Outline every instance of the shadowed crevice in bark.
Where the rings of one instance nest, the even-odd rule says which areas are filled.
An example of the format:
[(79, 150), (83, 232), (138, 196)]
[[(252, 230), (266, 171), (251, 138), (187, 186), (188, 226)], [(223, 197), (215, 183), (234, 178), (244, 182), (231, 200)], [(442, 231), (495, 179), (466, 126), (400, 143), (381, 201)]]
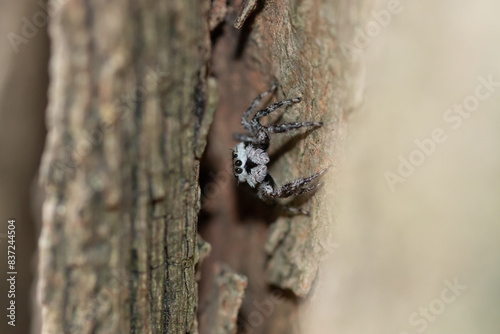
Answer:
[[(311, 217), (288, 216), (279, 210), (279, 206), (268, 206), (255, 196), (255, 191), (246, 185), (236, 185), (231, 166), (230, 149), (234, 147), (233, 133), (242, 132), (241, 117), (255, 97), (268, 89), (277, 78), (280, 84), (276, 94), (267, 101), (262, 101), (261, 108), (275, 101), (301, 96), (302, 102), (271, 115), (264, 121), (282, 123), (305, 121), (322, 121), (326, 124), (318, 130), (273, 136), (269, 150), (271, 161), (268, 165), (270, 173), (279, 185), (300, 177), (304, 177), (327, 167), (331, 167), (321, 182), (332, 182), (335, 178), (337, 160), (341, 155), (346, 129), (346, 113), (359, 107), (357, 83), (359, 60), (344, 56), (339, 46), (361, 20), (367, 7), (367, 1), (333, 1), (305, 0), (292, 2), (259, 1), (259, 8), (248, 18), (240, 31), (233, 28), (232, 24), (242, 1), (231, 1), (225, 23), (218, 26), (212, 37), (213, 49), (210, 68), (218, 83), (219, 101), (212, 128), (209, 134), (209, 143), (201, 164), (203, 209), (200, 218), (200, 233), (212, 246), (212, 253), (201, 267), (200, 302), (207, 300), (214, 277), (214, 267), (220, 262), (228, 263), (236, 272), (248, 277), (248, 285), (238, 318), (238, 333), (250, 332), (255, 333), (298, 333), (298, 314), (316, 279), (318, 264), (326, 251), (322, 245), (332, 235), (334, 194), (322, 187), (313, 193), (279, 202), (303, 208), (311, 212)], [(271, 288), (279, 288), (283, 293), (282, 303), (273, 304), (273, 311), (266, 315), (258, 308), (261, 303), (271, 302)], [(208, 327), (200, 321), (200, 332), (209, 333)], [(262, 315), (262, 321), (251, 324), (251, 318), (257, 319), (256, 313)]]

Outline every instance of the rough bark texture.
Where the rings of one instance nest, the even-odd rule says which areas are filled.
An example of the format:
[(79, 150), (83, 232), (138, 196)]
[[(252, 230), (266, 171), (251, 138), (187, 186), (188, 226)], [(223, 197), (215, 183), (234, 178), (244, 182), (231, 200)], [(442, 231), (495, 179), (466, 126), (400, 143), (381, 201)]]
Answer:
[(207, 332), (217, 334), (232, 334), (236, 333), (237, 327), (237, 317), (239, 309), (241, 305), (247, 283), (246, 277), (236, 273), (226, 265), (220, 264), (215, 266), (216, 278), (211, 291), (206, 305), (200, 305), (200, 322), (206, 325), (205, 330)]
[[(353, 85), (353, 68), (358, 67), (340, 53), (339, 42), (343, 31), (351, 29), (359, 10), (359, 3), (345, 0), (261, 1), (229, 2), (214, 1), (209, 15), (209, 1), (91, 1), (75, 0), (55, 9), (50, 28), (53, 43), (47, 144), (40, 173), (47, 195), (43, 209), (43, 227), (40, 242), (39, 290), (43, 315), (43, 333), (197, 333), (197, 289), (195, 267), (200, 253), (207, 254), (209, 246), (197, 239), (197, 216), (200, 205), (199, 181), (200, 161), (217, 99), (217, 112), (200, 176), (203, 192), (200, 232), (213, 248), (202, 267), (200, 305), (210, 305), (199, 311), (201, 333), (234, 332), (236, 325), (241, 333), (298, 333), (298, 304), (309, 293), (315, 279), (321, 254), (327, 251), (320, 237), (331, 234), (333, 194), (323, 191), (292, 203), (309, 209), (311, 217), (284, 217), (258, 200), (244, 187), (236, 188), (230, 169), (230, 149), (234, 144), (231, 133), (239, 131), (240, 117), (253, 98), (279, 78), (280, 84), (276, 98), (303, 96), (302, 103), (270, 118), (282, 122), (303, 120), (324, 121), (326, 126), (317, 131), (273, 138), (271, 173), (279, 183), (331, 166), (330, 174), (335, 174), (335, 163), (330, 156), (338, 154), (345, 132), (345, 115), (359, 104)], [(248, 287), (237, 322), (236, 316), (247, 280)], [(213, 28), (211, 38), (214, 50), (210, 52), (209, 26)], [(237, 17), (241, 30), (232, 28)], [(207, 79), (208, 67), (216, 79)]]
[[(334, 178), (346, 131), (346, 116), (361, 104), (359, 79), (361, 72), (358, 60), (342, 54), (340, 44), (358, 22), (364, 11), (365, 1), (348, 1), (304, 0), (300, 1), (260, 1), (252, 14), (247, 17), (240, 31), (233, 28), (232, 24), (239, 25), (242, 7), (254, 1), (234, 1), (230, 3), (226, 23), (212, 33), (213, 42), (212, 71), (218, 80), (219, 102), (205, 157), (202, 163), (201, 187), (202, 191), (202, 215), (200, 221), (201, 234), (213, 247), (211, 256), (204, 262), (200, 290), (201, 302), (209, 297), (219, 262), (228, 263), (235, 271), (248, 277), (248, 285), (238, 320), (240, 333), (299, 333), (299, 306), (310, 293), (318, 271), (318, 264), (325, 253), (333, 251), (335, 245), (329, 242), (333, 230), (335, 193), (329, 186), (310, 196), (293, 201), (294, 205), (301, 206), (311, 211), (311, 217), (285, 217), (260, 202), (248, 188), (233, 182), (228, 148), (235, 145), (231, 134), (241, 131), (240, 118), (256, 95), (267, 90), (276, 79), (281, 82), (275, 100), (303, 96), (301, 103), (269, 117), (271, 121), (283, 123), (308, 120), (325, 122), (325, 126), (317, 131), (292, 135), (273, 136), (271, 147), (271, 174), (280, 183), (299, 177), (305, 176), (331, 165), (329, 173), (324, 179), (329, 181)], [(209, 326), (201, 321), (200, 332), (210, 333)]]
[(198, 169), (211, 116), (210, 108), (206, 108), (207, 64), (209, 49), (208, 20), (209, 1), (191, 0), (159, 1), (92, 1), (74, 0), (55, 8), (50, 28), (52, 43), (50, 102), (48, 112), (48, 138), (40, 174), (47, 194), (43, 207), (43, 225), (40, 240), (40, 279), (38, 287), (42, 305), (44, 333), (195, 333), (196, 329), (197, 292), (195, 278), (195, 265), (198, 259), (197, 236), (197, 216), (199, 205)]

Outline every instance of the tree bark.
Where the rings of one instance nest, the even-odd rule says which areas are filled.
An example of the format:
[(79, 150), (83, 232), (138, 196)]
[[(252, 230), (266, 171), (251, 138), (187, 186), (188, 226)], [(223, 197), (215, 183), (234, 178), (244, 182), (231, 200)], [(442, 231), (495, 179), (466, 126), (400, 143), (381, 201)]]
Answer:
[[(271, 121), (323, 121), (326, 125), (317, 131), (274, 138), (270, 151), (272, 158), (271, 173), (278, 182), (305, 176), (331, 165), (330, 175), (334, 175), (346, 128), (346, 116), (360, 104), (358, 61), (343, 55), (339, 47), (342, 35), (356, 24), (363, 0), (245, 1), (245, 9), (240, 2), (215, 1), (211, 13), (209, 0), (133, 1), (74, 0), (54, 9), (50, 30), (52, 40), (51, 81), (48, 115), (48, 138), (40, 173), (47, 195), (43, 208), (43, 226), (40, 241), (39, 289), (43, 315), (43, 333), (197, 333), (196, 313), (199, 312), (201, 333), (223, 332), (284, 333), (299, 332), (297, 315), (301, 303), (310, 293), (322, 254), (329, 251), (320, 236), (331, 235), (334, 192), (325, 190), (292, 203), (309, 209), (312, 217), (283, 217), (233, 182), (229, 155), (233, 132), (238, 132), (241, 115), (257, 94), (266, 90), (278, 78), (280, 85), (276, 99), (302, 96), (302, 102)], [(198, 212), (201, 204), (200, 231), (213, 250), (202, 266), (199, 304), (195, 271), (200, 246), (204, 253), (209, 247), (197, 238)], [(202, 157), (217, 98), (217, 113), (209, 137), (209, 148)], [(213, 78), (207, 78), (210, 67)]]
[[(354, 26), (361, 23), (369, 1), (349, 1), (345, 0), (259, 1), (244, 0), (230, 2), (226, 22), (212, 32), (213, 44), (212, 71), (218, 82), (219, 101), (201, 171), (202, 211), (200, 222), (201, 235), (212, 245), (212, 255), (203, 263), (200, 287), (200, 313), (210, 312), (209, 301), (217, 275), (217, 268), (223, 262), (248, 278), (248, 284), (238, 319), (239, 333), (300, 333), (299, 315), (316, 279), (319, 263), (325, 254), (334, 251), (336, 245), (331, 241), (335, 214), (335, 186), (332, 187), (346, 134), (348, 115), (359, 107), (362, 101), (362, 73), (361, 58), (342, 52), (342, 41), (351, 41)], [(324, 180), (328, 185), (313, 195), (296, 199), (292, 204), (310, 210), (311, 217), (287, 217), (277, 213), (273, 208), (262, 204), (245, 185), (236, 186), (232, 176), (228, 147), (234, 147), (232, 133), (242, 131), (240, 121), (243, 113), (258, 94), (267, 90), (276, 79), (281, 83), (274, 100), (302, 96), (301, 103), (269, 117), (269, 122), (322, 121), (326, 124), (316, 131), (289, 135), (274, 135), (269, 152), (271, 156), (270, 172), (276, 181), (282, 184), (295, 178), (307, 176), (327, 166), (331, 167)], [(200, 322), (200, 332), (210, 333), (209, 325)], [(231, 26), (239, 27), (244, 19), (241, 30), (236, 30)]]
[(198, 255), (197, 244), (197, 215), (199, 204), (198, 169), (210, 119), (210, 111), (206, 107), (207, 61), (210, 47), (207, 17), (210, 2), (193, 0), (159, 1), (91, 1), (75, 0), (53, 8), (50, 35), (52, 39), (51, 82), (48, 113), (48, 137), (40, 174), (47, 194), (43, 207), (43, 226), (39, 243), (40, 250), (39, 285), (43, 317), (42, 333), (195, 333), (197, 300), (195, 270)]

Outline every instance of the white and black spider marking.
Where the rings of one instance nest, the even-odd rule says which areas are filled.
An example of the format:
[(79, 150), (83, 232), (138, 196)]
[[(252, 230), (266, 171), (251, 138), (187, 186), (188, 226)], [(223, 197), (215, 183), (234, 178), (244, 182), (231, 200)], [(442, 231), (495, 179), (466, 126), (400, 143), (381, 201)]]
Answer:
[[(269, 162), (269, 157), (266, 151), (269, 147), (271, 134), (279, 133), (283, 133), (305, 127), (314, 128), (318, 128), (322, 126), (323, 122), (299, 122), (280, 124), (270, 124), (264, 125), (260, 124), (260, 119), (282, 106), (287, 106), (301, 101), (300, 97), (285, 100), (274, 103), (266, 108), (256, 112), (250, 121), (250, 116), (263, 97), (275, 91), (277, 87), (276, 82), (269, 90), (259, 95), (253, 102), (249, 108), (243, 115), (241, 123), (247, 131), (247, 134), (235, 134), (235, 139), (241, 142), (234, 147), (232, 154), (233, 170), (235, 176), (239, 182), (246, 182), (253, 188), (257, 188), (259, 198), (267, 202), (271, 202), (278, 198), (284, 198), (296, 195), (300, 195), (314, 190), (318, 185), (312, 182), (325, 173), (327, 168), (313, 174), (308, 177), (297, 179), (282, 186), (278, 186), (267, 171), (267, 165)], [(291, 211), (296, 211), (307, 214), (308, 213), (299, 209), (285, 208)]]

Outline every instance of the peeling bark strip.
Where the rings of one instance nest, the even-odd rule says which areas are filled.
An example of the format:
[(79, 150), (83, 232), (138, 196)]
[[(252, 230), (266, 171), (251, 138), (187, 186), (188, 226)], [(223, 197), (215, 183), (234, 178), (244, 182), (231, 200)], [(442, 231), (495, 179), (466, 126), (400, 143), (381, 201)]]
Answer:
[(39, 290), (43, 312), (43, 333), (196, 333), (195, 319), (197, 299), (194, 267), (198, 259), (196, 226), (199, 204), (198, 161), (205, 144), (210, 115), (205, 109), (206, 80), (209, 40), (207, 17), (209, 0), (132, 1), (72, 0), (58, 7), (50, 23), (52, 45), (50, 103), (48, 110), (48, 136), (41, 169), (41, 178), (47, 194), (43, 208), (43, 225), (40, 241)]
[[(233, 25), (236, 29), (240, 29), (243, 25), (246, 20), (252, 13), (256, 8), (257, 6), (257, 0), (243, 0), (243, 2), (240, 9), (237, 17)], [(265, 0), (260, 0), (263, 1)]]

